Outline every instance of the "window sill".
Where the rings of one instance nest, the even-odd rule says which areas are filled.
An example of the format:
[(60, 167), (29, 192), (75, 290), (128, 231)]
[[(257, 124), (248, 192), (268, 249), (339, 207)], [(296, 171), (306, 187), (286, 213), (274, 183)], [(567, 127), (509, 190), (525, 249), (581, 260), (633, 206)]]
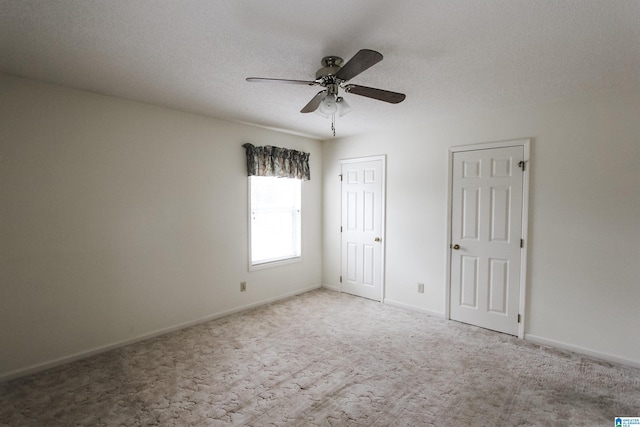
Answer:
[(253, 271), (277, 267), (285, 265), (298, 263), (302, 262), (302, 256), (290, 258), (285, 259), (270, 261), (265, 262), (253, 265), (251, 263), (249, 266), (249, 271)]

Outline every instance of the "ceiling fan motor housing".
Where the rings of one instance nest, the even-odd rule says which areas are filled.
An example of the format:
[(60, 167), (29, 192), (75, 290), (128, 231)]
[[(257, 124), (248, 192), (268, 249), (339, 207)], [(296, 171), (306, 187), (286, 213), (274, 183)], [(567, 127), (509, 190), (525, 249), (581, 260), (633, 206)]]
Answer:
[(322, 59), (321, 64), (324, 66), (316, 72), (316, 79), (323, 77), (331, 75), (335, 75), (341, 68), (341, 64), (343, 63), (343, 59), (339, 57), (335, 56), (327, 56)]

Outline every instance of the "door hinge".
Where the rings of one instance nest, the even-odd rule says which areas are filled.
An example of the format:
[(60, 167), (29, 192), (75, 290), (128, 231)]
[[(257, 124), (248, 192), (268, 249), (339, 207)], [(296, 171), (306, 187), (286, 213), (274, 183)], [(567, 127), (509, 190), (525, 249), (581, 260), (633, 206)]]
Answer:
[(342, 274), (339, 279), (339, 282), (342, 283)]
[(526, 162), (524, 161), (520, 161), (519, 160), (518, 165), (522, 170), (523, 171), (527, 170), (526, 169)]
[(343, 175), (341, 174), (339, 174), (340, 180), (341, 182), (343, 179)]
[(520, 239), (520, 248), (523, 248), (524, 246), (524, 239)]
[(521, 314), (518, 314), (517, 319), (517, 323), (521, 323)]
[(343, 232), (343, 228), (341, 225), (340, 230), (341, 234)]

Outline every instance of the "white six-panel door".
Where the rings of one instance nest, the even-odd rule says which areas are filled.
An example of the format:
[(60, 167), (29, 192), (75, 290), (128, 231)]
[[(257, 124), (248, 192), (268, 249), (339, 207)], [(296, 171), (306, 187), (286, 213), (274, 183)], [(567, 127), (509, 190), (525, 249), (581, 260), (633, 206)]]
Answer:
[(523, 167), (518, 165), (524, 159), (524, 148), (520, 146), (453, 152), (451, 207), (450, 305), (450, 318), (459, 321), (514, 335), (518, 335), (518, 312), (520, 299), (522, 217), (523, 195)]
[(341, 166), (342, 182), (342, 231), (341, 251), (342, 260), (341, 291), (379, 301), (382, 299), (383, 261), (383, 244), (384, 186), (384, 157), (370, 160), (350, 161), (344, 161)]

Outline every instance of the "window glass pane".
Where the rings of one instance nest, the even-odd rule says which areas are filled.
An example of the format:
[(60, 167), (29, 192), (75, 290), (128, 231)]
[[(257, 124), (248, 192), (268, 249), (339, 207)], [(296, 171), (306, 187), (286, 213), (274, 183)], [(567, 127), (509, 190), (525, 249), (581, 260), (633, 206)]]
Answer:
[(253, 265), (292, 258), (300, 256), (300, 243), (301, 215), (300, 208), (301, 180), (296, 179), (269, 177), (258, 177), (252, 176), (250, 180), (251, 198), (251, 215), (250, 219), (251, 235), (251, 264)]

